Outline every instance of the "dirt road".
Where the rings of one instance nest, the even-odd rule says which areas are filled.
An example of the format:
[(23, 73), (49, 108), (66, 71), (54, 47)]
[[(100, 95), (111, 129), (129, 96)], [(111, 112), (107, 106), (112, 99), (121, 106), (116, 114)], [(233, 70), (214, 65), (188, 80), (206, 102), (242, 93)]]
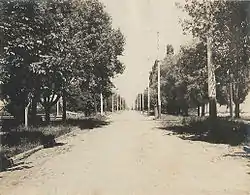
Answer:
[(232, 148), (222, 145), (215, 145), (199, 142), (193, 142), (181, 140), (175, 136), (169, 136), (163, 131), (157, 128), (157, 122), (149, 120), (138, 113), (130, 111), (120, 114), (116, 114), (111, 117), (112, 124), (98, 128), (88, 132), (84, 131), (76, 130), (75, 135), (61, 141), (67, 144), (58, 147), (39, 151), (27, 159), (22, 169), (10, 172), (5, 172), (0, 175), (0, 194), (3, 195), (182, 195), (186, 194), (195, 195), (250, 195), (250, 180), (248, 160), (243, 158), (226, 156), (223, 155), (232, 153)]

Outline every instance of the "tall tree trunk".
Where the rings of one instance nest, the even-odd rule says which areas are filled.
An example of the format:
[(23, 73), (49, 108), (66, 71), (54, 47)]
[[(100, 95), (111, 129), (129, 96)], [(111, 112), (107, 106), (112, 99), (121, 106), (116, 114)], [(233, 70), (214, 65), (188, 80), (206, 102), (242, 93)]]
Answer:
[(235, 118), (240, 118), (240, 105), (237, 101), (237, 103), (235, 103)]
[(38, 123), (37, 112), (37, 106), (40, 99), (39, 95), (35, 94), (35, 96), (32, 100), (31, 105), (31, 122), (34, 126), (35, 125)]
[(63, 102), (62, 115), (62, 119), (64, 123), (65, 123), (67, 119), (66, 118), (66, 109), (67, 111), (66, 102), (66, 94), (67, 93), (63, 92), (62, 100)]
[(98, 110), (97, 106), (96, 97), (94, 94), (94, 103), (95, 111), (95, 115), (97, 115)]
[(197, 109), (197, 115), (199, 118), (200, 114), (200, 106), (198, 106)]
[(46, 124), (49, 124), (50, 122), (50, 111), (51, 107), (50, 106), (46, 106), (44, 107), (45, 109), (45, 118)]
[(188, 116), (189, 115), (188, 110), (189, 109), (187, 104), (185, 102), (183, 106), (183, 110), (184, 114), (183, 112), (184, 116)]
[(201, 115), (202, 117), (205, 116), (205, 104), (202, 104), (202, 110)]
[(214, 98), (210, 98), (209, 103), (209, 114), (210, 118), (217, 118), (217, 110), (216, 99)]
[(38, 101), (35, 100), (35, 97), (32, 101), (31, 114), (31, 118), (33, 122), (34, 124), (36, 120), (37, 111), (37, 107)]
[(230, 116), (232, 119), (233, 115), (233, 75), (234, 74), (230, 73), (230, 77), (229, 90), (229, 104)]
[(178, 116), (181, 115), (181, 107), (179, 105), (178, 108), (177, 114)]

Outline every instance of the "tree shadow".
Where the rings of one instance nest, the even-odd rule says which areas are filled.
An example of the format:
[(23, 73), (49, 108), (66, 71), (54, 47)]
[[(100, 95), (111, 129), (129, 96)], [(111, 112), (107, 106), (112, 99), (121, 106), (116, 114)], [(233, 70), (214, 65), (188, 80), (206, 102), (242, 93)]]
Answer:
[[(233, 152), (235, 153), (227, 154), (223, 155), (223, 157), (233, 157), (247, 159), (248, 160), (248, 164), (246, 166), (250, 168), (250, 154), (245, 152)], [(250, 175), (250, 172), (248, 172), (246, 173)]]
[(22, 165), (20, 166), (14, 166), (10, 168), (6, 169), (7, 170), (4, 172), (8, 172), (19, 171), (21, 170), (33, 168), (35, 166), (27, 165)]
[(250, 154), (243, 152), (235, 152), (231, 154), (226, 154), (222, 156), (226, 157), (236, 157), (245, 158), (250, 160)]
[(50, 145), (44, 146), (44, 148), (53, 148), (63, 146), (67, 144), (65, 143), (58, 143), (56, 142)]
[(220, 118), (213, 120), (206, 118), (185, 117), (182, 121), (178, 120), (168, 120), (164, 121), (159, 129), (172, 132), (167, 135), (175, 135), (184, 140), (197, 141), (201, 141), (216, 144), (228, 144), (232, 146), (236, 146), (242, 144), (246, 140), (247, 132), (248, 125), (244, 124), (240, 122), (232, 121), (226, 118)]
[(67, 124), (71, 126), (76, 126), (80, 128), (81, 130), (90, 129), (100, 128), (102, 127), (110, 124), (110, 121), (101, 120), (92, 118), (88, 119), (71, 119), (67, 120)]
[(104, 126), (108, 125), (112, 122), (105, 120), (93, 118), (84, 118), (82, 119), (69, 119), (65, 122), (61, 121), (53, 121), (51, 122), (51, 126), (61, 126), (61, 125), (65, 126), (74, 127), (78, 127), (82, 130), (91, 130), (96, 128), (100, 128)]
[(35, 166), (29, 165), (32, 163), (26, 162), (16, 162), (18, 163), (14, 163), (7, 167), (1, 169), (1, 172), (8, 172), (19, 171), (25, 169), (29, 169)]

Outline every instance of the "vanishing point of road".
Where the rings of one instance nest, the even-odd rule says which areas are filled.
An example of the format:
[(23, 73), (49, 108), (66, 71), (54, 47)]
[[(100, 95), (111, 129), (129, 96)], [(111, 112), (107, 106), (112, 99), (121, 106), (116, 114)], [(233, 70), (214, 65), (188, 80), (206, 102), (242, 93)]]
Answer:
[(0, 194), (3, 195), (190, 195), (250, 195), (249, 163), (249, 159), (237, 157), (227, 156), (234, 149), (225, 145), (215, 145), (202, 142), (192, 142), (187, 140), (183, 140), (174, 135), (171, 135), (166, 131), (159, 129), (159, 122), (151, 120), (137, 112), (131, 111), (110, 115), (110, 124), (89, 131), (77, 129), (69, 135), (61, 138), (61, 142), (65, 145), (39, 151), (25, 160), (22, 169), (9, 172), (0, 173)]

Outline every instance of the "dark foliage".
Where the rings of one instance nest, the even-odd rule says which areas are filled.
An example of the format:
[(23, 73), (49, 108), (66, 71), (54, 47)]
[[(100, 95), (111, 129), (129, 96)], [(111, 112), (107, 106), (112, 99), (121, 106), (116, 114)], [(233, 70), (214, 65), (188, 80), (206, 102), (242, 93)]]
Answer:
[(178, 135), (182, 138), (194, 141), (203, 141), (211, 143), (220, 144), (228, 144), (234, 146), (242, 144), (246, 141), (247, 131), (248, 126), (242, 122), (238, 122), (224, 118), (217, 118), (216, 120), (212, 120), (208, 118), (204, 117), (186, 117), (180, 122), (176, 121), (176, 123), (170, 124), (165, 122), (163, 129), (169, 130)]

